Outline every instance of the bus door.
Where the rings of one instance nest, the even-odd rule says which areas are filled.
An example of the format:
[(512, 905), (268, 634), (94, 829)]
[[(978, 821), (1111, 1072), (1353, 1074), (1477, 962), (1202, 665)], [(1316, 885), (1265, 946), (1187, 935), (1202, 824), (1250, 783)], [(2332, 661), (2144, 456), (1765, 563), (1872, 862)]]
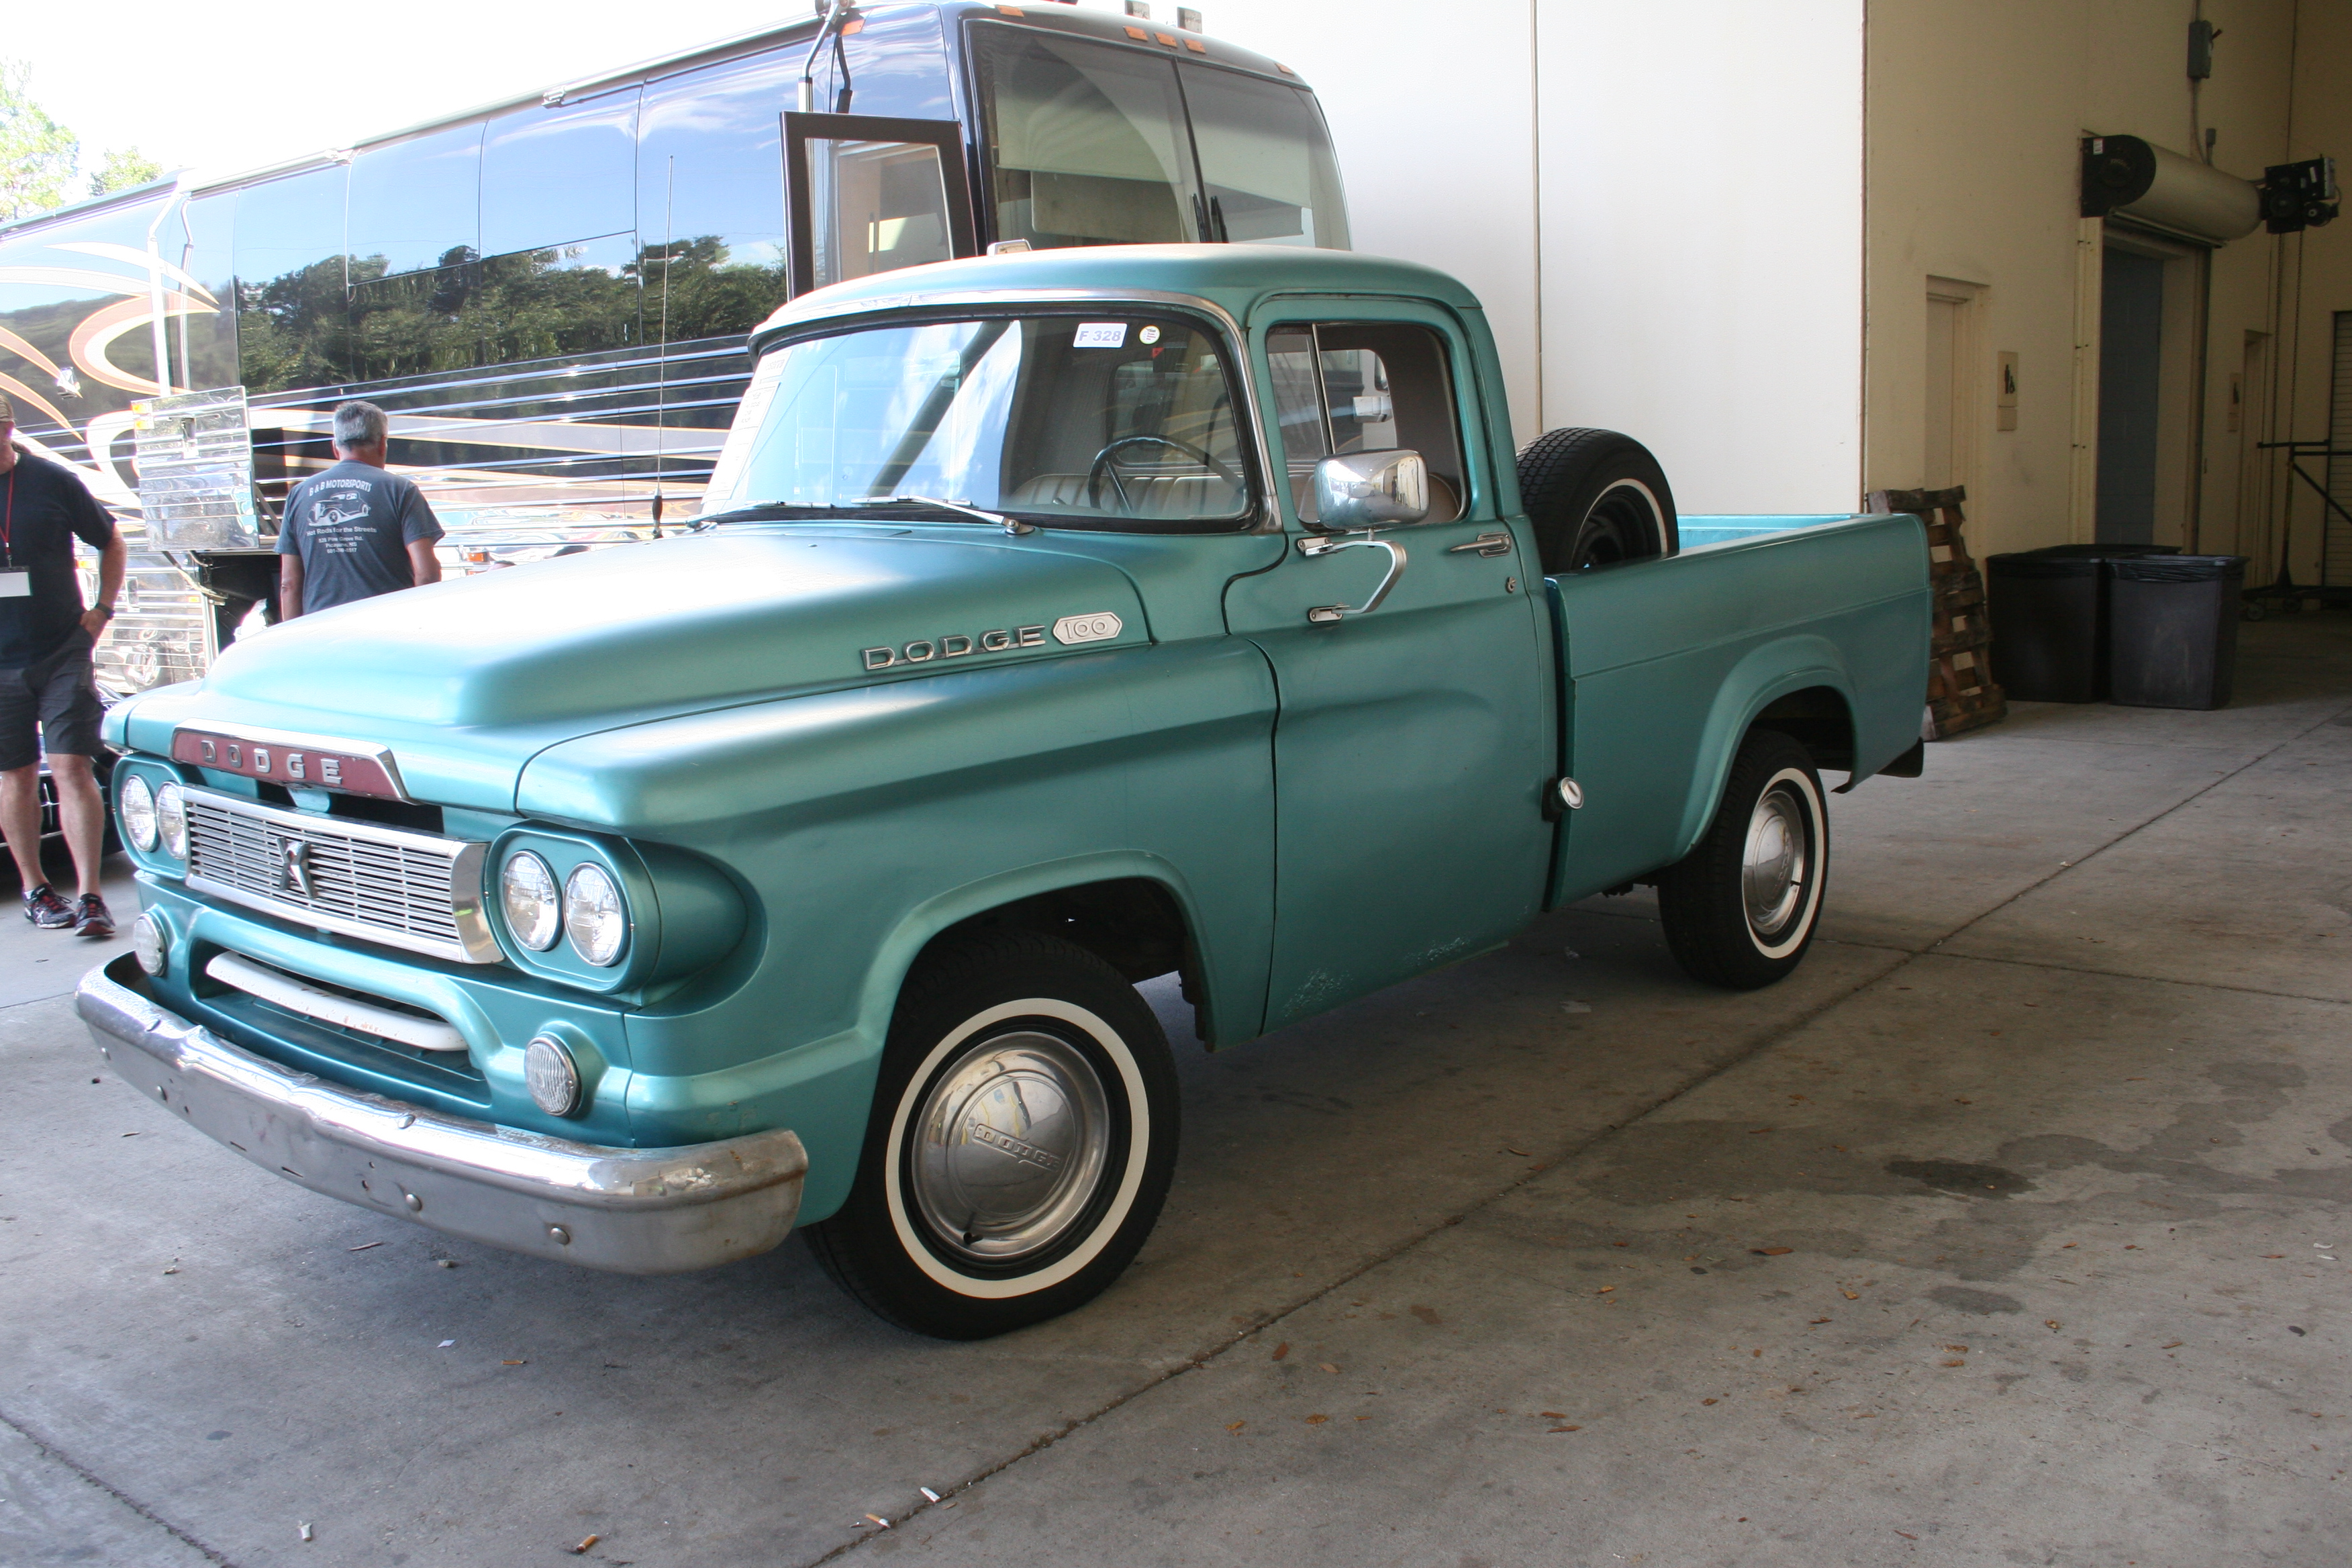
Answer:
[(977, 249), (964, 163), (962, 128), (955, 121), (787, 111), (782, 116), (787, 209), (790, 232), (790, 292), (793, 297), (824, 285), (911, 266), (973, 255)]

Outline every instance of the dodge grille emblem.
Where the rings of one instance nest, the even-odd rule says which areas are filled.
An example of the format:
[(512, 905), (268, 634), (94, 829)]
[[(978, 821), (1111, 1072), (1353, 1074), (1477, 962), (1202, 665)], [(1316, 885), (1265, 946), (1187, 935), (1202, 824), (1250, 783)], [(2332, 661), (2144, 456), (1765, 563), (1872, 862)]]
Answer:
[(307, 900), (312, 897), (310, 871), (308, 862), (309, 843), (305, 840), (289, 837), (280, 840), (284, 888)]

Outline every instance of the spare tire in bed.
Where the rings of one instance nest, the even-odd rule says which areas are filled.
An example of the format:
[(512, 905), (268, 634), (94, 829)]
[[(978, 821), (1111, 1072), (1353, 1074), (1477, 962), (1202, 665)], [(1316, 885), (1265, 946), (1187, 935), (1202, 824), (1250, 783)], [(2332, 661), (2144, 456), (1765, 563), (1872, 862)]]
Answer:
[(1675, 553), (1678, 547), (1676, 515), (1671, 492), (1660, 465), (1642, 444), (1616, 431), (1568, 427), (1545, 433), (1518, 453), (1517, 468), (1523, 504), (1534, 526), (1543, 571), (1549, 575), (1567, 574), (1617, 562)]

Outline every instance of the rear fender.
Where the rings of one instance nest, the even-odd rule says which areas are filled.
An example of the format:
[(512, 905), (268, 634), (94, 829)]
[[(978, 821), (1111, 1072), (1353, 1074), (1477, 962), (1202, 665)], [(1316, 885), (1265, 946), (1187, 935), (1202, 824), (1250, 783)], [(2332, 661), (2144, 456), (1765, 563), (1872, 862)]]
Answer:
[(1779, 698), (1814, 687), (1828, 687), (1843, 698), (1850, 714), (1857, 711), (1854, 686), (1839, 648), (1830, 639), (1815, 635), (1796, 635), (1769, 641), (1749, 651), (1727, 673), (1718, 689), (1704, 727), (1690, 793), (1685, 801), (1676, 838), (1675, 858), (1686, 855), (1706, 831), (1719, 806), (1728, 773), (1742, 741), (1759, 714)]

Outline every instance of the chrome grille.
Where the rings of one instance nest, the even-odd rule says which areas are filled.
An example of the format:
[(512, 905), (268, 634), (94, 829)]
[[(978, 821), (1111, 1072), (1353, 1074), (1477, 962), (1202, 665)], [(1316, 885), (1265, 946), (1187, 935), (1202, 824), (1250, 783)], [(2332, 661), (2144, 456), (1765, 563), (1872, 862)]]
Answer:
[[(501, 955), (481, 913), (480, 879), (486, 844), (277, 808), (216, 792), (188, 789), (189, 887), (296, 921), (458, 962), (498, 962)], [(308, 891), (289, 879), (288, 844), (301, 843)]]

